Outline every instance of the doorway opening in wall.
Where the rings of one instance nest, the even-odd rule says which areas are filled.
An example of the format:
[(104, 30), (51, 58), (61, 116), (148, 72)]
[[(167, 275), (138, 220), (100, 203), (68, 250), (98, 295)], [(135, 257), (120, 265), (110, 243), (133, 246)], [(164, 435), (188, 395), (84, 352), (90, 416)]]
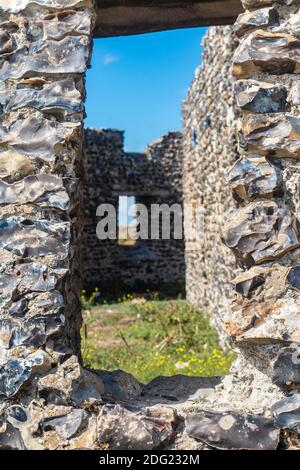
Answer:
[(118, 229), (117, 233), (118, 239), (118, 245), (125, 247), (133, 247), (136, 243), (136, 218), (134, 214), (135, 204), (136, 206), (136, 200), (135, 196), (123, 195), (119, 196), (118, 207)]
[[(206, 140), (210, 131), (205, 125), (208, 110), (203, 109), (197, 131), (199, 138), (195, 144), (195, 123), (183, 132), (181, 102), (192, 93), (189, 89), (196, 67), (200, 64), (201, 50), (200, 44), (206, 28), (198, 28), (137, 36), (96, 40), (92, 66), (87, 78), (87, 113), (86, 130), (84, 199), (86, 216), (83, 229), (84, 289), (82, 297), (84, 316), (83, 353), (84, 363), (96, 369), (109, 370), (120, 369), (134, 375), (140, 382), (147, 382), (161, 375), (219, 376), (228, 373), (234, 354), (221, 348), (216, 331), (211, 326), (206, 312), (200, 311), (197, 301), (190, 303), (186, 297), (186, 268), (191, 269), (191, 260), (199, 261), (199, 253), (190, 254), (186, 263), (186, 245), (184, 240), (174, 236), (175, 224), (174, 207), (184, 208), (184, 172), (185, 156), (191, 147), (195, 158), (198, 143)], [(101, 212), (102, 221), (111, 206), (115, 213), (116, 228), (107, 231), (112, 236), (99, 240), (95, 232)], [(162, 236), (161, 225), (158, 231), (159, 237), (152, 237), (152, 210), (162, 206), (166, 209), (164, 218), (160, 213), (157, 220), (170, 225), (170, 238)], [(142, 237), (135, 239), (137, 220), (125, 207), (139, 205), (144, 212), (147, 225)], [(203, 279), (189, 279), (189, 288), (196, 292)], [(188, 181), (194, 196), (199, 191), (198, 182)], [(198, 175), (196, 168), (191, 168), (191, 175)], [(106, 211), (96, 211), (102, 205), (106, 205)]]

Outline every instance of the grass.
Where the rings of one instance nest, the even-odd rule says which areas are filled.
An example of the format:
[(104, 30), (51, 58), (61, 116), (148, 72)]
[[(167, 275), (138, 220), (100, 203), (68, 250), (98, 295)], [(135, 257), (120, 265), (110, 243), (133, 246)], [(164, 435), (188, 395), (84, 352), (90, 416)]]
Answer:
[(139, 381), (146, 383), (160, 375), (171, 376), (179, 373), (194, 376), (210, 376), (227, 374), (234, 358), (234, 352), (225, 352), (219, 347), (216, 334), (203, 314), (191, 306), (184, 300), (160, 300), (159, 294), (149, 294), (145, 297), (128, 295), (114, 303), (104, 303), (97, 306), (96, 301), (98, 295), (96, 290), (87, 300), (83, 294), (84, 318), (84, 326), (82, 330), (82, 349), (85, 365), (96, 369), (113, 370), (120, 369), (134, 375)]

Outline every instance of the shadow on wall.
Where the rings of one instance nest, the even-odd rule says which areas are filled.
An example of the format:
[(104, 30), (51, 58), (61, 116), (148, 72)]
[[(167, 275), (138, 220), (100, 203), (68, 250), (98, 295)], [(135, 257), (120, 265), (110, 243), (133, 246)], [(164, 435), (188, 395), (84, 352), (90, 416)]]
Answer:
[[(136, 204), (145, 204), (150, 215), (150, 204), (182, 204), (183, 197), (182, 172), (183, 155), (182, 150), (182, 133), (172, 132), (150, 145), (144, 153), (124, 153), (124, 132), (116, 130), (102, 130), (86, 129), (85, 134), (85, 147), (84, 168), (85, 174), (83, 192), (83, 237), (82, 246), (83, 286), (88, 291), (97, 287), (105, 292), (140, 291), (147, 289), (161, 290), (163, 285), (168, 292), (176, 290), (173, 294), (184, 293), (185, 277), (184, 240), (173, 239), (173, 222), (171, 218), (171, 240), (138, 240), (134, 243), (122, 244), (116, 239), (98, 240), (96, 233), (96, 228), (100, 218), (96, 216), (97, 207), (101, 204), (112, 204), (118, 212), (119, 198), (124, 195), (134, 196)], [(149, 231), (151, 225), (149, 219)]]

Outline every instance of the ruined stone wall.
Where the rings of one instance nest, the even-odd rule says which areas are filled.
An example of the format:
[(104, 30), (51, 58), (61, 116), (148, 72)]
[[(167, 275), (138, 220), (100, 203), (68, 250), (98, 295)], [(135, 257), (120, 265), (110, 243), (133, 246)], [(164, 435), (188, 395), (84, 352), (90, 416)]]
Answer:
[[(299, 252), (300, 240), (299, 223), (300, 211), (299, 200), (300, 156), (299, 113), (299, 34), (300, 14), (299, 3), (281, 0), (275, 3), (259, 0), (244, 0), (245, 13), (239, 17), (234, 28), (240, 43), (233, 56), (234, 95), (242, 114), (237, 126), (240, 157), (230, 172), (229, 185), (239, 205), (239, 209), (232, 209), (226, 217), (223, 230), (223, 238), (227, 246), (232, 250), (244, 272), (233, 280), (237, 295), (224, 320), (227, 330), (239, 350), (239, 359), (235, 366), (245, 381), (251, 382), (254, 390), (256, 383), (256, 400), (252, 395), (252, 407), (257, 403), (263, 404), (268, 412), (273, 404), (272, 410), (278, 424), (282, 426), (284, 412), (288, 431), (294, 430), (296, 415), (299, 410), (299, 356), (300, 334), (299, 307)], [(231, 395), (233, 401), (242, 390), (232, 386)], [(289, 399), (284, 397), (288, 391)]]
[(213, 27), (208, 30), (203, 42), (204, 49), (201, 66), (197, 70), (187, 97), (183, 105), (184, 141), (183, 189), (185, 202), (202, 204), (204, 208), (204, 237), (202, 247), (197, 249), (186, 239), (186, 288), (188, 300), (208, 314), (223, 338), (224, 330), (222, 319), (232, 296), (232, 288), (230, 284), (236, 264), (233, 254), (222, 244), (221, 235), (225, 213), (233, 203), (232, 199), (226, 186), (226, 180), (229, 169), (237, 159), (234, 102), (230, 69), (232, 54), (237, 41), (232, 33), (232, 27)]
[(99, 240), (96, 235), (96, 228), (100, 218), (96, 216), (97, 207), (101, 204), (111, 204), (118, 210), (119, 195), (135, 195), (137, 204), (144, 204), (150, 212), (151, 204), (173, 204), (182, 202), (182, 137), (180, 133), (170, 133), (148, 147), (145, 153), (126, 153), (123, 148), (123, 132), (114, 130), (98, 130), (86, 129), (84, 166), (85, 170), (84, 191), (84, 222), (82, 250), (84, 275), (84, 287), (89, 288), (97, 287), (103, 289), (118, 287), (157, 286), (163, 283), (176, 283), (184, 285), (185, 279), (184, 246), (183, 240), (137, 240), (133, 246), (119, 246), (117, 240)]
[[(206, 40), (204, 68), (199, 71), (188, 100), (189, 117), (185, 140), (189, 137), (190, 149), (185, 160), (194, 169), (198, 167), (202, 175), (207, 163), (192, 148), (200, 147), (208, 161), (207, 181), (200, 178), (197, 193), (201, 195), (201, 187), (205, 189), (203, 197), (205, 209), (210, 208), (206, 224), (205, 244), (217, 252), (215, 273), (216, 285), (209, 276), (208, 293), (201, 294), (213, 308), (213, 318), (223, 300), (225, 307), (219, 310), (228, 337), (238, 356), (230, 373), (217, 389), (217, 398), (202, 404), (205, 410), (193, 415), (191, 422), (193, 436), (222, 448), (235, 448), (234, 437), (243, 433), (235, 432), (236, 422), (245, 423), (245, 412), (249, 413), (246, 421), (255, 423), (260, 430), (267, 424), (273, 427), (273, 431), (264, 433), (257, 441), (258, 448), (268, 449), (268, 438), (276, 436), (274, 428), (283, 430), (276, 438), (280, 448), (299, 448), (299, 356), (300, 334), (299, 307), (299, 243), (299, 102), (299, 3), (291, 1), (244, 0), (245, 13), (240, 15), (233, 29), (239, 43), (231, 42), (234, 52), (232, 57), (224, 55), (227, 64), (219, 69), (222, 61), (217, 52), (223, 49), (219, 40), (223, 30), (211, 30)], [(207, 86), (214, 74), (221, 74), (229, 93), (229, 103), (236, 103), (236, 123), (230, 124), (217, 99), (218, 78), (214, 78), (215, 88)], [(189, 273), (201, 285), (207, 273), (212, 273), (211, 255), (203, 249), (203, 257), (196, 255), (199, 265), (198, 275), (188, 269), (188, 286), (190, 281)], [(221, 193), (220, 206), (215, 196), (210, 199), (211, 185), (219, 187), (214, 173), (228, 186)], [(225, 415), (233, 418), (230, 426), (216, 430), (213, 425)], [(216, 221), (219, 207), (224, 212), (218, 225), (208, 225), (212, 208), (216, 214)], [(220, 248), (219, 239), (214, 234), (219, 229), (226, 247), (231, 249), (236, 260)], [(214, 163), (218, 143), (223, 143), (226, 152), (217, 154), (219, 166), (209, 162), (212, 154)], [(185, 186), (191, 196), (193, 182), (188, 186), (190, 176), (185, 165)], [(220, 279), (228, 285), (232, 284), (235, 290), (217, 289)], [(197, 89), (203, 92), (193, 106), (191, 101)], [(234, 125), (238, 141), (238, 160), (234, 143)], [(227, 76), (234, 75), (233, 94)], [(205, 132), (209, 132), (212, 121), (214, 125), (207, 143)], [(208, 115), (217, 108), (219, 112), (213, 119)], [(227, 147), (226, 137), (230, 139), (233, 150)], [(229, 269), (223, 276), (223, 262)], [(232, 190), (234, 201), (230, 198), (228, 189)], [(249, 441), (242, 444), (243, 448), (251, 445)], [(208, 99), (209, 110), (204, 109)], [(199, 143), (202, 137), (204, 148)], [(218, 126), (218, 115), (222, 118)], [(188, 260), (193, 258), (187, 253)]]
[[(280, 448), (299, 448), (300, 369), (299, 364), (299, 256), (300, 252), (299, 217), (300, 140), (299, 133), (299, 4), (290, 0), (279, 0), (272, 8), (270, 0), (243, 0), (248, 12), (237, 20), (235, 31), (241, 42), (233, 55), (233, 72), (235, 79), (235, 98), (243, 114), (238, 126), (240, 160), (235, 163), (229, 175), (228, 182), (240, 206), (224, 216), (223, 240), (236, 256), (244, 272), (235, 278), (236, 296), (223, 321), (238, 353), (231, 374), (223, 379), (185, 377), (157, 378), (145, 387), (123, 372), (92, 371), (81, 367), (78, 356), (80, 323), (78, 295), (79, 265), (78, 261), (79, 229), (79, 180), (82, 168), (84, 77), (91, 50), (92, 2), (85, 0), (0, 0), (0, 178), (1, 209), (0, 334), (0, 450), (53, 449), (143, 449), (201, 449), (205, 448), (270, 450)], [(210, 127), (210, 120), (206, 119), (200, 130), (192, 131), (195, 144)], [(154, 160), (164, 148), (163, 141), (149, 150)], [(216, 55), (222, 44), (217, 42)]]
[(0, 416), (1, 425), (0, 438), (1, 448), (38, 448), (42, 446), (31, 437), (28, 431), (30, 421), (32, 428), (42, 426), (43, 414), (38, 412), (34, 425), (35, 408), (34, 401), (41, 400), (38, 409), (56, 400), (45, 391), (41, 381), (48, 378), (69, 356), (74, 355), (73, 363), (80, 367), (75, 355), (80, 358), (80, 277), (79, 254), (80, 235), (78, 215), (79, 184), (82, 149), (85, 88), (84, 75), (90, 60), (93, 18), (92, 2), (85, 0), (31, 0), (13, 1), (0, 1), (0, 195), (1, 227), (0, 236), (1, 256), (0, 279)]

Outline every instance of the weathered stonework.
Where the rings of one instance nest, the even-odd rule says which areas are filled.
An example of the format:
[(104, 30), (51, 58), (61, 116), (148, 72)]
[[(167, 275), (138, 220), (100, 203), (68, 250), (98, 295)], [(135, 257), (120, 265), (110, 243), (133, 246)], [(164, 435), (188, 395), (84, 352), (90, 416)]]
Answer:
[[(208, 34), (207, 49), (203, 69), (199, 71), (184, 109), (186, 126), (185, 197), (186, 202), (198, 202), (204, 188), (209, 188), (201, 200), (208, 211), (206, 219), (206, 252), (187, 250), (189, 299), (214, 311), (214, 320), (220, 331), (223, 323), (238, 354), (230, 375), (224, 378), (158, 378), (145, 386), (123, 372), (90, 371), (80, 365), (79, 340), (80, 319), (79, 304), (80, 265), (79, 256), (80, 234), (79, 207), (84, 89), (84, 73), (89, 61), (94, 10), (90, 0), (0, 0), (0, 139), (1, 255), (0, 290), (0, 449), (169, 449), (254, 449), (299, 448), (299, 290), (300, 286), (299, 247), (299, 98), (297, 72), (299, 65), (299, 4), (290, 0), (244, 0), (249, 21), (239, 19), (240, 26), (235, 28), (241, 40), (233, 59), (233, 74), (239, 82), (235, 88), (240, 109), (235, 111), (228, 73), (231, 53), (235, 46), (229, 30), (213, 30)], [(224, 210), (229, 204), (222, 185), (230, 162), (235, 165), (227, 177), (239, 207), (224, 218)], [(240, 160), (236, 151), (233, 129), (236, 116), (241, 116), (239, 127)], [(237, 261), (220, 245), (221, 227), (224, 240), (237, 256)], [(273, 7), (274, 13), (258, 11), (260, 7)], [(214, 99), (216, 89), (224, 99), (223, 103)], [(231, 309), (223, 301), (234, 297)], [(203, 168), (197, 166), (203, 154)], [(199, 289), (197, 274), (203, 285)], [(207, 101), (200, 99), (204, 91)], [(205, 65), (210, 67), (206, 77)]]
[(282, 191), (282, 183), (283, 183), (280, 170), (276, 166), (271, 164), (268, 160), (263, 157), (257, 157), (252, 159), (244, 158), (239, 159), (230, 171), (228, 178), (228, 184), (232, 189), (234, 197), (239, 201), (250, 201), (256, 197), (266, 197), (275, 194), (279, 195)]
[[(251, 2), (251, 11), (239, 18), (234, 28), (240, 40), (233, 57), (233, 74), (236, 80), (232, 92), (228, 82), (226, 91), (210, 91), (209, 84), (212, 75), (215, 81), (213, 90), (217, 90), (216, 79), (211, 66), (221, 48), (218, 42), (222, 32), (213, 37), (215, 48), (209, 56), (209, 45), (205, 50), (202, 73), (198, 73), (185, 107), (185, 173), (184, 196), (202, 199), (206, 213), (205, 236), (203, 253), (187, 253), (187, 295), (195, 303), (212, 312), (213, 322), (226, 328), (227, 338), (238, 354), (230, 375), (223, 379), (214, 396), (202, 403), (201, 409), (187, 418), (187, 431), (189, 435), (215, 448), (290, 448), (299, 448), (299, 330), (299, 172), (298, 125), (299, 103), (297, 90), (298, 42), (295, 26), (299, 7), (277, 7), (270, 2)], [(238, 118), (237, 134), (240, 157), (236, 154), (218, 152), (218, 144), (226, 145), (225, 132), (233, 132), (224, 117), (230, 113)], [(232, 209), (226, 213), (229, 200), (222, 187), (221, 198), (217, 197), (219, 172), (211, 164), (219, 158), (227, 176), (227, 181), (238, 207), (231, 201)], [(234, 251), (237, 265), (232, 261), (228, 251), (222, 249), (209, 222), (210, 216), (217, 221), (219, 211), (223, 213), (219, 228), (226, 246)], [(210, 151), (218, 121), (214, 114), (215, 107), (224, 116), (214, 147)], [(202, 114), (207, 101), (210, 105), (209, 126), (204, 127)], [(246, 423), (255, 423), (254, 444), (250, 433), (242, 424), (246, 413)], [(221, 278), (228, 288), (219, 286), (223, 264), (231, 268)], [(197, 296), (197, 290), (205, 278), (206, 291)], [(268, 9), (256, 10), (256, 6), (272, 7), (272, 19)], [(220, 98), (226, 101), (223, 114)], [(279, 442), (278, 427), (284, 431)], [(216, 77), (224, 70), (221, 62)], [(208, 197), (213, 183), (214, 196)], [(213, 263), (211, 252), (218, 255)], [(233, 92), (238, 107), (233, 106)], [(229, 289), (230, 281), (236, 292)], [(230, 160), (234, 164), (228, 172)], [(230, 144), (235, 149), (233, 136)], [(225, 67), (231, 65), (228, 57)], [(194, 266), (188, 267), (194, 257)], [(271, 427), (263, 432), (265, 424)], [(210, 136), (206, 136), (206, 129), (210, 130)], [(211, 94), (215, 99), (211, 104)]]
[[(38, 448), (44, 446), (42, 435), (35, 439), (30, 433), (30, 421), (34, 413), (34, 400), (40, 400), (46, 416), (49, 412), (46, 400), (40, 396), (38, 383), (41, 377), (54, 374), (70, 355), (80, 356), (80, 314), (79, 237), (76, 208), (78, 204), (79, 172), (83, 136), (82, 127), (84, 112), (84, 72), (89, 64), (93, 18), (92, 2), (75, 0), (35, 1), (22, 0), (17, 2), (0, 1), (0, 97), (1, 111), (0, 134), (1, 138), (0, 153), (1, 170), (0, 193), (1, 230), (0, 315), (0, 375), (1, 445), (5, 448)], [(6, 433), (14, 437), (5, 440)]]
[(185, 202), (190, 203), (202, 204), (204, 208), (204, 225), (205, 229), (203, 245), (201, 250), (193, 248), (187, 239), (186, 244), (186, 288), (188, 300), (208, 313), (224, 342), (226, 338), (224, 331), (223, 320), (232, 296), (231, 282), (236, 264), (234, 257), (221, 241), (224, 213), (234, 203), (230, 198), (226, 185), (227, 177), (230, 168), (238, 158), (236, 145), (234, 101), (230, 71), (231, 58), (236, 45), (236, 40), (233, 35), (231, 27), (210, 28), (204, 40), (204, 52), (201, 65), (198, 69), (183, 108), (184, 138), (183, 193)]
[[(228, 398), (234, 408), (239, 406), (234, 388), (239, 393), (245, 407), (250, 407), (254, 411), (260, 401), (261, 411), (266, 415), (275, 418), (276, 425), (284, 429), (284, 446), (299, 446), (299, 434), (297, 438), (297, 410), (299, 382), (299, 339), (300, 335), (298, 267), (299, 245), (299, 220), (298, 197), (299, 168), (298, 130), (299, 108), (294, 97), (299, 59), (299, 42), (296, 27), (300, 6), (273, 6), (277, 13), (278, 24), (269, 24), (262, 32), (259, 22), (253, 32), (244, 28), (240, 38), (240, 43), (233, 57), (233, 76), (238, 79), (234, 88), (241, 114), (238, 126), (239, 148), (242, 158), (231, 171), (229, 182), (241, 207), (227, 214), (223, 232), (224, 241), (235, 253), (244, 272), (233, 280), (237, 293), (231, 309), (225, 316), (226, 328), (240, 355), (232, 369), (236, 376), (227, 377), (223, 382), (221, 396)], [(249, 1), (243, 3), (252, 8), (273, 3)], [(243, 384), (251, 382), (252, 391), (256, 388), (255, 396), (243, 389)], [(257, 17), (261, 18), (264, 12), (257, 10)]]
[(96, 227), (101, 218), (96, 215), (99, 204), (110, 204), (118, 211), (119, 195), (135, 196), (135, 204), (143, 204), (149, 211), (149, 234), (151, 230), (151, 204), (182, 205), (182, 166), (183, 162), (182, 145), (182, 135), (178, 132), (170, 133), (147, 147), (146, 153), (125, 153), (123, 146), (123, 132), (112, 130), (99, 130), (87, 129), (85, 133), (84, 184), (83, 212), (84, 216), (83, 223), (82, 257), (83, 261), (83, 286), (88, 289), (98, 287), (101, 291), (125, 288), (159, 287), (163, 284), (171, 284), (185, 285), (184, 240), (175, 240), (171, 233), (171, 240), (138, 239), (133, 246), (120, 246), (117, 239), (99, 240), (96, 235)]

